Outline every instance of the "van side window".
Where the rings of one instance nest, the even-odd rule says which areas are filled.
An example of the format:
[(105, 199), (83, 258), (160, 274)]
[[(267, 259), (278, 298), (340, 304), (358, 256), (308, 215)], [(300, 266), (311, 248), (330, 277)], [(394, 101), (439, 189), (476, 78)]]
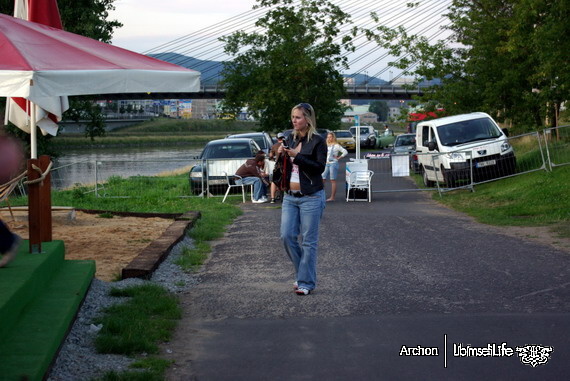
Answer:
[(423, 126), (422, 129), (422, 137), (421, 135), (422, 144), (423, 146), (427, 146), (430, 138), (429, 131), (430, 131), (430, 127), (428, 126)]

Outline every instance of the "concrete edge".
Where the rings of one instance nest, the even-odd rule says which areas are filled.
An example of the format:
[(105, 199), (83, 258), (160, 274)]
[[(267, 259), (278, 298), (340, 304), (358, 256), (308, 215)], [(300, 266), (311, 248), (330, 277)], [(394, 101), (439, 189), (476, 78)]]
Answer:
[(137, 255), (126, 267), (122, 269), (121, 279), (134, 278), (141, 278), (148, 279), (160, 264), (167, 256), (172, 248), (183, 239), (188, 230), (192, 228), (196, 222), (201, 216), (200, 212), (193, 211), (189, 211), (175, 218), (175, 220), (163, 233), (159, 238), (152, 242)]

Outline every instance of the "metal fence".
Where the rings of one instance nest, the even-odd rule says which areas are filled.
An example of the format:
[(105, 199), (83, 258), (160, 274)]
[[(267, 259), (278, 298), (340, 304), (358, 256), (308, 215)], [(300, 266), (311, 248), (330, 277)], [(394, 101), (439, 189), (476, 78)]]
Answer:
[(551, 170), (555, 167), (559, 166), (570, 165), (570, 126), (560, 126), (558, 127), (545, 129), (543, 135), (545, 143), (548, 164)]
[[(462, 165), (450, 166), (444, 165), (443, 157), (452, 154), (428, 153), (393, 154), (385, 153), (366, 153), (363, 158), (368, 159), (368, 169), (374, 171), (372, 187), (374, 193), (387, 192), (420, 191), (435, 191), (444, 192), (461, 188), (472, 189), (475, 185), (504, 178), (541, 170), (551, 170), (554, 166), (567, 164), (570, 160), (570, 148), (568, 142), (568, 129), (558, 128), (546, 133), (543, 138), (538, 132), (525, 134), (506, 139), (514, 151), (514, 158), (503, 157), (499, 154), (491, 155), (484, 158), (474, 158), (471, 150), (453, 152), (458, 158), (462, 158)], [(424, 176), (426, 172), (422, 163), (428, 163), (432, 173), (431, 177)], [(483, 143), (481, 149), (485, 148)]]
[[(435, 191), (443, 192), (462, 188), (471, 189), (478, 184), (541, 170), (552, 171), (558, 167), (570, 164), (570, 125), (547, 129), (540, 133), (530, 133), (508, 138), (508, 142), (512, 146), (516, 160), (513, 168), (494, 165), (498, 163), (483, 163), (478, 159), (472, 159), (470, 151), (461, 151), (455, 152), (466, 156), (467, 166), (461, 170), (440, 170), (435, 172), (437, 181), (423, 182), (422, 169), (418, 163), (429, 161), (435, 169), (441, 167), (441, 155), (432, 153), (420, 154), (391, 154), (387, 151), (363, 154), (369, 169), (373, 171), (372, 193), (393, 192)], [(165, 198), (186, 197), (222, 197), (226, 189), (225, 173), (233, 174), (246, 159), (224, 159), (212, 161), (203, 161), (187, 158), (158, 160), (84, 161), (52, 168), (52, 189), (73, 189), (85, 193), (93, 193), (98, 197), (138, 197), (143, 193)], [(195, 165), (201, 165), (202, 169), (192, 185), (189, 169)], [(345, 181), (344, 176), (343, 163), (337, 182)], [(274, 162), (267, 162), (267, 170), (271, 173)], [(18, 193), (25, 194), (25, 187), (21, 186)]]
[[(75, 188), (84, 193), (93, 193), (98, 197), (120, 198), (129, 197), (136, 197), (143, 192), (147, 195), (155, 194), (159, 197), (210, 197), (223, 196), (227, 188), (226, 174), (233, 175), (246, 159), (225, 159), (207, 160), (189, 159), (185, 158), (178, 160), (125, 160), (83, 161), (52, 168), (52, 188), (62, 190)], [(266, 161), (267, 171), (272, 172), (274, 162)], [(194, 166), (194, 172), (189, 173)]]

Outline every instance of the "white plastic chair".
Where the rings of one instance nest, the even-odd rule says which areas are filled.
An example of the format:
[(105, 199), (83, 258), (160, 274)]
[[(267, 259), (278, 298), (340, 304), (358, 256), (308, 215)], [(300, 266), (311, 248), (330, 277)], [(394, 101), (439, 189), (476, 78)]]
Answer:
[(371, 179), (374, 173), (373, 171), (368, 170), (366, 171), (357, 171), (351, 172), (347, 185), (346, 202), (350, 201), (350, 189), (357, 190), (355, 189), (366, 190), (368, 195), (367, 199), (356, 199), (355, 193), (353, 196), (352, 201), (366, 201), (371, 202)]
[[(222, 203), (224, 203), (231, 189), (234, 188), (240, 187), (242, 191), (242, 195), (243, 203), (245, 203), (245, 188), (246, 186), (250, 186), (250, 192), (252, 196), (252, 200), (253, 198), (253, 184), (237, 184), (235, 181), (238, 180), (242, 180), (242, 177), (237, 175), (228, 175), (227, 172), (223, 172), (226, 178), (228, 187), (226, 192), (222, 201)], [(232, 179), (234, 180), (233, 182)]]

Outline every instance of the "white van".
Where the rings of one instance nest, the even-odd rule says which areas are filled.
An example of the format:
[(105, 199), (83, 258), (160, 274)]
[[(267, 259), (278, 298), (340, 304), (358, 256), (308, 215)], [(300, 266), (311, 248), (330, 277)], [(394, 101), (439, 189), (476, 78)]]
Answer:
[(478, 112), (441, 118), (418, 123), (416, 130), (416, 151), (418, 155), (419, 166), (426, 186), (433, 186), (436, 181), (443, 182), (450, 188), (461, 185), (470, 179), (472, 168), (475, 181), (511, 175), (515, 172), (516, 160), (512, 146), (508, 143), (506, 131), (501, 129), (491, 117), (485, 113)]

